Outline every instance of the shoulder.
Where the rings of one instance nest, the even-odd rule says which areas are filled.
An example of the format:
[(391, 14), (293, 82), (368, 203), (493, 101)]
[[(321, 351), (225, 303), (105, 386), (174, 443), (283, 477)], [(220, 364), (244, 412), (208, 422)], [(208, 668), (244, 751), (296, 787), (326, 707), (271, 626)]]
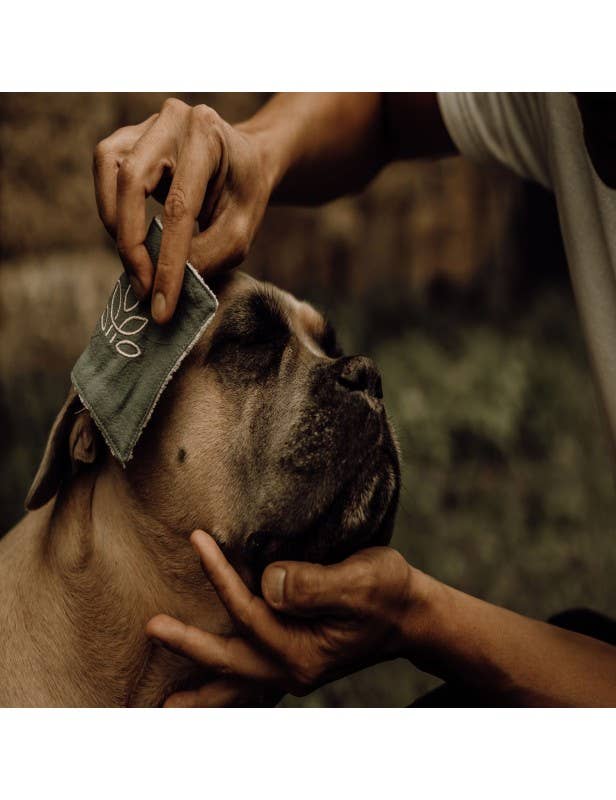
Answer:
[(550, 95), (542, 93), (439, 93), (439, 103), (442, 115), (450, 135), (461, 152), (474, 160), (485, 163), (498, 163), (507, 167), (523, 177), (535, 180), (547, 187), (551, 186), (550, 172), (548, 119), (551, 102)]

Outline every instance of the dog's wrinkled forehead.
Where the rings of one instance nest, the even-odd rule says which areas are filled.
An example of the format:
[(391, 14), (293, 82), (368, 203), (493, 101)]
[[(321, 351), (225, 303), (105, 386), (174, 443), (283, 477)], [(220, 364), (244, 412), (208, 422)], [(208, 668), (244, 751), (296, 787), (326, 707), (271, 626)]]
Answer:
[(220, 277), (212, 285), (219, 301), (219, 307), (215, 319), (202, 338), (196, 351), (202, 354), (218, 341), (231, 337), (238, 339), (256, 337), (263, 341), (272, 340), (292, 334), (308, 349), (316, 355), (335, 357), (339, 354), (334, 330), (331, 324), (310, 304), (298, 300), (290, 294), (270, 284), (257, 280), (242, 272), (236, 271)]

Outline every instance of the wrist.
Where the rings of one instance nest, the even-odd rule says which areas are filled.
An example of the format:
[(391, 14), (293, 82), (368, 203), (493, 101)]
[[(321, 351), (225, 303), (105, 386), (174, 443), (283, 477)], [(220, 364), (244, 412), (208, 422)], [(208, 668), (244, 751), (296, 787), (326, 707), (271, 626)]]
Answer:
[(442, 626), (443, 608), (446, 603), (446, 587), (434, 578), (409, 565), (406, 607), (403, 615), (400, 634), (402, 646), (401, 657), (405, 657), (422, 669), (433, 661), (433, 652), (439, 637), (439, 632)]
[[(472, 687), (481, 687), (483, 691), (511, 692), (511, 680), (508, 672), (504, 669), (499, 655), (501, 635), (499, 629), (502, 624), (501, 616), (511, 614), (465, 594), (411, 567), (409, 611), (406, 615), (403, 634), (404, 649), (401, 655), (409, 660), (417, 667), (444, 680), (467, 684)], [(498, 615), (498, 623), (491, 621), (494, 613)]]
[(284, 150), (275, 133), (270, 127), (266, 126), (256, 118), (252, 118), (234, 126), (235, 130), (249, 141), (260, 165), (262, 177), (265, 183), (269, 198), (273, 194), (284, 176), (288, 165), (288, 160), (284, 155)]

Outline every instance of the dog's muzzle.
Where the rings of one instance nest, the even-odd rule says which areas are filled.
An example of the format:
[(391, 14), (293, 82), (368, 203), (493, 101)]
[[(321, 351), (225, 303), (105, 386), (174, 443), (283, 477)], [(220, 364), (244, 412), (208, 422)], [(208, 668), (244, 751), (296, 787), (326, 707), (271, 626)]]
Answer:
[[(313, 411), (305, 414), (297, 437), (298, 441), (283, 465), (298, 486), (305, 485), (305, 496), (297, 498), (296, 524), (285, 528), (284, 523), (260, 529), (248, 536), (247, 549), (252, 569), (259, 574), (271, 561), (285, 559), (330, 563), (342, 560), (363, 547), (388, 543), (391, 537), (399, 493), (400, 475), (398, 451), (384, 410), (381, 377), (374, 363), (365, 356), (354, 356), (331, 362), (315, 372), (312, 390)], [(331, 500), (324, 509), (311, 513), (311, 492), (327, 484)], [(329, 452), (312, 442), (329, 442)], [(303, 518), (309, 520), (305, 526), (301, 524)]]

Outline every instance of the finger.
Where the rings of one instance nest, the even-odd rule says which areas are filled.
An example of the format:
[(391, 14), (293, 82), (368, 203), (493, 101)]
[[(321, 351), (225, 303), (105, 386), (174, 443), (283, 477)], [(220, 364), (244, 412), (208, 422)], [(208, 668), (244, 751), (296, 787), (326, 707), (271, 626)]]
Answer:
[(203, 129), (191, 118), (188, 133), (181, 150), (173, 180), (165, 203), (163, 217), (163, 231), (153, 290), (152, 313), (155, 320), (161, 324), (167, 322), (175, 311), (183, 280), (186, 262), (189, 256), (195, 223), (203, 203), (209, 180), (216, 167), (213, 148), (207, 146), (207, 139)]
[(222, 678), (211, 682), (195, 690), (176, 692), (167, 699), (164, 704), (164, 708), (208, 708), (231, 707), (273, 707), (279, 702), (283, 695), (280, 691), (270, 689), (249, 681)]
[(117, 176), (120, 163), (133, 148), (138, 140), (152, 127), (158, 115), (154, 114), (139, 125), (125, 127), (118, 130), (98, 144), (94, 151), (92, 163), (96, 201), (99, 215), (108, 232), (115, 240), (117, 229)]
[(190, 263), (203, 275), (211, 276), (228, 269), (238, 266), (246, 257), (248, 250), (248, 241), (241, 226), (232, 222), (232, 212), (228, 211), (220, 216), (204, 231), (192, 239), (190, 251)]
[(204, 667), (217, 673), (239, 678), (268, 682), (276, 682), (283, 679), (283, 673), (273, 660), (258, 651), (245, 640), (238, 637), (226, 637), (213, 634), (183, 623), (166, 615), (158, 615), (149, 621), (146, 627), (146, 634), (156, 639), (166, 647), (197, 662)]
[(358, 577), (350, 569), (346, 569), (346, 562), (330, 566), (301, 562), (274, 562), (265, 569), (261, 581), (263, 597), (270, 606), (277, 611), (300, 616), (319, 616), (330, 613), (344, 613), (353, 607), (353, 588)]
[(174, 129), (165, 122), (158, 120), (121, 163), (117, 175), (117, 244), (119, 253), (135, 292), (140, 299), (146, 296), (151, 289), (154, 276), (154, 267), (144, 243), (146, 235), (146, 199), (161, 178), (165, 168), (171, 165), (175, 147), (174, 136)]
[(202, 531), (195, 531), (191, 536), (191, 542), (200, 556), (203, 568), (225, 607), (231, 616), (244, 631), (254, 635), (265, 645), (276, 652), (284, 652), (288, 647), (288, 633), (262, 599), (253, 595), (227, 560), (213, 538)]
[(164, 704), (164, 708), (204, 708), (227, 707), (237, 707), (242, 705), (246, 698), (248, 684), (244, 681), (239, 681), (227, 679), (220, 679), (211, 682), (195, 690), (177, 692), (168, 697)]
[(144, 243), (146, 234), (146, 200), (160, 182), (165, 170), (173, 170), (177, 146), (177, 126), (166, 117), (160, 117), (144, 134), (120, 165), (117, 183), (117, 243), (119, 252), (134, 290), (141, 300), (151, 291), (155, 269)]

